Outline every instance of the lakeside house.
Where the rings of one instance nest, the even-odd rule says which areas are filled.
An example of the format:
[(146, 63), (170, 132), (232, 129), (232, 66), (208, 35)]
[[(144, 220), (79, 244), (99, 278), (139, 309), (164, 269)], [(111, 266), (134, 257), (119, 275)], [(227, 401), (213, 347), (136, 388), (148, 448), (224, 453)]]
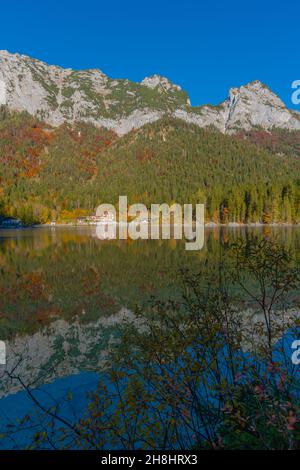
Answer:
[(102, 215), (99, 217), (98, 218), (100, 222), (115, 222), (115, 213), (113, 211), (105, 210)]
[(97, 223), (102, 223), (115, 222), (115, 213), (112, 211), (105, 210), (101, 216), (91, 215), (93, 216), (82, 216), (77, 218), (77, 224), (81, 225), (82, 224), (97, 225)]

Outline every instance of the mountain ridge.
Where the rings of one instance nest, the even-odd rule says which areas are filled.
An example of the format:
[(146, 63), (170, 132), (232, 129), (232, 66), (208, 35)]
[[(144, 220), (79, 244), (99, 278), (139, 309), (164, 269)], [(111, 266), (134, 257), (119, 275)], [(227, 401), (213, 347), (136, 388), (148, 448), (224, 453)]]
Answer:
[(192, 106), (187, 93), (168, 79), (157, 74), (145, 78), (139, 83), (124, 79), (112, 79), (98, 69), (75, 70), (54, 65), (50, 65), (26, 55), (12, 54), (7, 51), (0, 51), (0, 105), (6, 105), (10, 110), (25, 111), (56, 127), (65, 122), (86, 122), (115, 131), (119, 135), (123, 135), (146, 124), (157, 121), (164, 116), (172, 116), (201, 127), (213, 127), (222, 132), (231, 134), (241, 130), (249, 130), (260, 127), (266, 130), (277, 128), (291, 130), (300, 130), (300, 114), (287, 108), (279, 97), (266, 86), (257, 80), (237, 88), (230, 88), (228, 97), (217, 106), (210, 105)]

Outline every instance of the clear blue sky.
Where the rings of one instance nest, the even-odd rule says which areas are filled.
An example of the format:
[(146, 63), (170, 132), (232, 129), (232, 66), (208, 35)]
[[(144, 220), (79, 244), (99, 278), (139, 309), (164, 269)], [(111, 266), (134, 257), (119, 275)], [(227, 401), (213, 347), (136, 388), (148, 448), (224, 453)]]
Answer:
[(270, 86), (291, 108), (291, 83), (300, 78), (300, 0), (271, 1), (255, 0), (248, 2), (233, 0), (226, 1), (216, 0), (207, 1), (197, 0), (152, 0), (148, 1), (92, 0), (79, 1), (75, 0), (39, 0), (9, 0), (1, 2), (0, 48), (15, 52), (24, 53), (52, 64), (77, 68), (99, 68), (108, 75), (115, 78), (127, 78), (138, 82), (146, 76), (156, 73), (166, 76), (189, 92), (193, 106), (207, 102), (218, 103), (226, 97), (230, 86), (237, 86), (258, 79)]

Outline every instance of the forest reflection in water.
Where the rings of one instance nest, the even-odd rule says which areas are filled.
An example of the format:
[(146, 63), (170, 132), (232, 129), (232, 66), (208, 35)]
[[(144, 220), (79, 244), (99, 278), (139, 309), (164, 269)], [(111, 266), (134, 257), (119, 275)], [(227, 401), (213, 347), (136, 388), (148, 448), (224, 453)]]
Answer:
[[(102, 370), (111, 344), (115, 341), (119, 326), (125, 318), (130, 318), (136, 306), (145, 304), (152, 296), (162, 299), (176, 299), (181, 281), (178, 271), (186, 269), (217, 274), (220, 259), (232, 243), (240, 239), (251, 239), (256, 236), (262, 239), (275, 239), (293, 254), (296, 263), (299, 263), (300, 227), (277, 227), (241, 228), (218, 227), (205, 230), (205, 246), (201, 251), (187, 252), (183, 241), (101, 241), (94, 237), (93, 228), (54, 227), (0, 232), (0, 291), (1, 295), (0, 314), (0, 339), (7, 343), (7, 369), (14, 370), (23, 382), (34, 389), (52, 384), (52, 392), (59, 397), (62, 377), (67, 381), (63, 389), (79, 387), (74, 377), (89, 372), (94, 373)], [(21, 396), (17, 402), (25, 413), (27, 405), (22, 408), (24, 399), (20, 382), (1, 378), (0, 394), (3, 403), (10, 395)], [(95, 380), (90, 385), (83, 387), (78, 406), (89, 387), (95, 387)]]

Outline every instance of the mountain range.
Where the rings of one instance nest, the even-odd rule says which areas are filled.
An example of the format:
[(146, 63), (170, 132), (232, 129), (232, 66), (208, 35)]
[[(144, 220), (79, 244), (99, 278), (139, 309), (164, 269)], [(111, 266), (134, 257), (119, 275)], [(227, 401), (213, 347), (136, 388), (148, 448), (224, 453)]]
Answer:
[(99, 70), (76, 71), (46, 64), (26, 56), (1, 51), (0, 56), (0, 215), (20, 218), (26, 223), (69, 222), (93, 213), (100, 202), (117, 204), (119, 195), (127, 195), (129, 204), (141, 202), (149, 207), (153, 203), (206, 203), (205, 221), (220, 223), (300, 223), (300, 114), (286, 108), (283, 102), (269, 88), (258, 81), (230, 90), (228, 98), (218, 106), (191, 106), (187, 93), (167, 79), (156, 75), (146, 78), (140, 83), (111, 79)]
[(114, 131), (119, 135), (123, 135), (148, 123), (154, 122), (165, 116), (174, 117), (203, 128), (212, 127), (224, 133), (233, 133), (239, 130), (249, 130), (254, 128), (300, 130), (300, 113), (288, 109), (277, 95), (258, 80), (237, 88), (230, 88), (228, 97), (217, 106), (210, 105), (192, 106), (187, 93), (167, 79), (158, 75), (147, 77), (138, 83), (123, 79), (112, 79), (97, 69), (79, 71), (50, 65), (24, 55), (10, 53), (6, 51), (0, 51), (0, 105), (6, 105), (9, 109), (27, 112), (38, 117), (53, 126), (58, 126), (65, 122), (71, 123), (81, 121), (88, 122)]

